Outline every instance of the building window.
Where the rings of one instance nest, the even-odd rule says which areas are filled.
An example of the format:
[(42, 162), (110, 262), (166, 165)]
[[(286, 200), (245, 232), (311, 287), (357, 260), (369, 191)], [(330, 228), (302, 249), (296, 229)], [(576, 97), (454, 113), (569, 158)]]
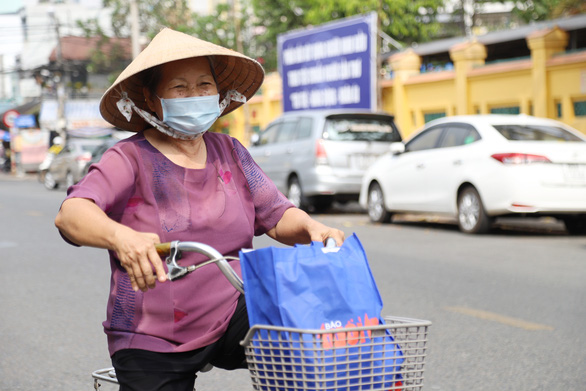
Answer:
[(447, 113), (443, 112), (434, 112), (432, 113), (424, 113), (424, 122), (427, 123), (431, 121), (436, 119), (445, 117)]
[(573, 103), (574, 107), (574, 115), (579, 117), (583, 117), (586, 116), (586, 100), (582, 100), (584, 101), (576, 101)]
[(508, 107), (499, 107), (491, 108), (491, 111), (490, 109), (491, 114), (520, 114), (520, 110), (519, 106), (510, 106)]
[(557, 118), (562, 118), (562, 106), (561, 102), (556, 102), (556, 112)]

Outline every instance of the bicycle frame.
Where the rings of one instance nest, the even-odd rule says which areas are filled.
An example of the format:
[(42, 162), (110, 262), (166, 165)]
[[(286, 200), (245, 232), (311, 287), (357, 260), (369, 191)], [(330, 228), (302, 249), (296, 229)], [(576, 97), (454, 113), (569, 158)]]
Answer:
[[(387, 324), (344, 329), (322, 330), (306, 330), (262, 325), (252, 326), (241, 345), (245, 348), (249, 370), (254, 389), (260, 391), (270, 391), (274, 382), (290, 381), (292, 376), (312, 378), (299, 387), (293, 387), (298, 391), (322, 389), (338, 390), (338, 387), (331, 387), (329, 382), (344, 382), (355, 378), (345, 372), (335, 373), (330, 370), (331, 364), (323, 365), (313, 365), (315, 355), (331, 349), (323, 346), (323, 341), (335, 341), (335, 348), (348, 338), (346, 345), (352, 347), (356, 343), (355, 333), (371, 333), (378, 335), (389, 333), (394, 339), (384, 339), (380, 342), (369, 344), (384, 349), (390, 348), (400, 350), (401, 357), (405, 360), (400, 370), (391, 373), (401, 376), (402, 381), (383, 389), (420, 391), (423, 386), (423, 376), (427, 346), (427, 331), (431, 321), (392, 317), (384, 317)], [(239, 292), (244, 293), (244, 283), (228, 263), (228, 259), (239, 259), (234, 257), (225, 257), (211, 246), (197, 242), (186, 242), (174, 241), (156, 245), (158, 254), (164, 258), (168, 268), (168, 277), (170, 281), (177, 280), (198, 269), (211, 263), (215, 263), (223, 274)], [(288, 371), (266, 370), (273, 367), (275, 360), (285, 362), (291, 359), (291, 352), (296, 352), (292, 347), (305, 337), (314, 340), (309, 349), (304, 350), (312, 358), (310, 370), (307, 363)], [(94, 389), (98, 391), (101, 385), (100, 381), (118, 384), (114, 368), (105, 368), (93, 371)], [(210, 259), (197, 265), (181, 266), (178, 262), (185, 251), (203, 254)], [(270, 344), (269, 353), (266, 357), (259, 354), (259, 344)], [(361, 365), (373, 365), (377, 360), (367, 360), (363, 358), (357, 362)], [(355, 353), (348, 350), (342, 354), (343, 361), (350, 363), (344, 356), (355, 357)], [(366, 388), (376, 391), (384, 391), (373, 383)], [(330, 238), (326, 243), (326, 247), (335, 247), (335, 242)], [(327, 374), (320, 380), (315, 377), (318, 372)], [(262, 338), (277, 335), (276, 340)], [(311, 371), (310, 376), (306, 376), (304, 371)], [(340, 390), (349, 387), (345, 384)], [(292, 335), (298, 336), (290, 340)]]

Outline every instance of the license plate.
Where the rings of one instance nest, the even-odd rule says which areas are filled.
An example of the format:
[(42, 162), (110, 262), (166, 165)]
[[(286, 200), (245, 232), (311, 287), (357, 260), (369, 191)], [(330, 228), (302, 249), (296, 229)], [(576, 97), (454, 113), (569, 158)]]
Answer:
[(364, 154), (356, 154), (352, 155), (350, 160), (351, 166), (352, 168), (359, 169), (363, 170), (368, 168), (369, 166), (373, 164), (376, 159), (376, 156), (372, 155)]
[(566, 182), (571, 183), (582, 183), (586, 182), (586, 165), (574, 164), (564, 164), (563, 167), (564, 178)]

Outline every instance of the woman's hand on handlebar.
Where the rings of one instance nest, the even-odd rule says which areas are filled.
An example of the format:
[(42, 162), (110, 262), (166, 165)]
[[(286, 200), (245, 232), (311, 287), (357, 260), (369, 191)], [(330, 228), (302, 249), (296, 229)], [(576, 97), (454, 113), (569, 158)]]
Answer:
[(127, 272), (133, 289), (136, 291), (140, 290), (145, 292), (149, 289), (153, 289), (156, 285), (156, 280), (163, 282), (167, 280), (167, 276), (161, 259), (154, 245), (161, 243), (157, 234), (138, 232), (130, 228), (123, 226), (116, 234), (116, 241), (114, 245), (114, 249), (121, 264)]
[(313, 219), (305, 212), (297, 208), (289, 208), (284, 213), (277, 225), (267, 232), (268, 236), (282, 243), (292, 245), (299, 243), (307, 244), (313, 241), (325, 243), (328, 238), (333, 238), (339, 247), (343, 244), (345, 235), (343, 231), (335, 228), (329, 227), (318, 221)]
[(342, 246), (345, 239), (345, 235), (344, 232), (338, 229), (326, 226), (320, 223), (318, 224), (309, 231), (311, 237), (311, 241), (318, 241), (326, 244), (327, 239), (330, 238), (334, 239), (337, 247)]

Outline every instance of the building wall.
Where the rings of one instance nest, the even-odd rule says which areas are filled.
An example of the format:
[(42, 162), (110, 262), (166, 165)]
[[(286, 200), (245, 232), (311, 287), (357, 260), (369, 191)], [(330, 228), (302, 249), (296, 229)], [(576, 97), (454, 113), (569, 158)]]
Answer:
[(472, 106), (471, 114), (490, 114), (492, 110), (519, 107), (519, 113), (532, 114), (531, 109), (531, 61), (514, 61), (503, 64), (490, 65), (475, 69), (469, 73), (468, 78), (470, 86), (470, 99)]
[[(557, 119), (586, 133), (586, 90), (586, 51), (552, 57), (548, 62), (548, 88), (550, 92), (549, 109), (552, 113), (551, 117)], [(561, 113), (558, 113), (557, 104), (561, 104)], [(576, 114), (576, 109), (583, 110)]]
[[(403, 124), (403, 128), (413, 129), (421, 127), (426, 122), (426, 118), (434, 118), (440, 116), (446, 116), (453, 115), (455, 110), (454, 105), (456, 91), (454, 85), (454, 72), (446, 71), (441, 72), (418, 75), (409, 78), (405, 84), (406, 96), (410, 112), (407, 118), (408, 122)], [(401, 129), (402, 135), (406, 135), (405, 130)]]
[[(532, 54), (530, 59), (521, 59), (485, 65), (486, 51), (482, 45), (474, 41), (458, 45), (449, 51), (454, 64), (454, 70), (420, 74), (420, 60), (415, 53), (406, 51), (388, 59), (394, 72), (394, 79), (381, 81), (383, 110), (394, 115), (402, 134), (406, 138), (434, 117), (462, 114), (519, 113), (560, 120), (586, 134), (586, 51), (566, 52), (567, 34), (557, 27), (536, 32), (526, 38)], [(281, 113), (281, 84), (278, 73), (267, 76), (260, 95), (255, 96), (248, 104), (250, 127), (263, 128)], [(247, 146), (250, 134), (244, 132), (244, 109), (239, 109), (232, 116), (230, 132)]]

